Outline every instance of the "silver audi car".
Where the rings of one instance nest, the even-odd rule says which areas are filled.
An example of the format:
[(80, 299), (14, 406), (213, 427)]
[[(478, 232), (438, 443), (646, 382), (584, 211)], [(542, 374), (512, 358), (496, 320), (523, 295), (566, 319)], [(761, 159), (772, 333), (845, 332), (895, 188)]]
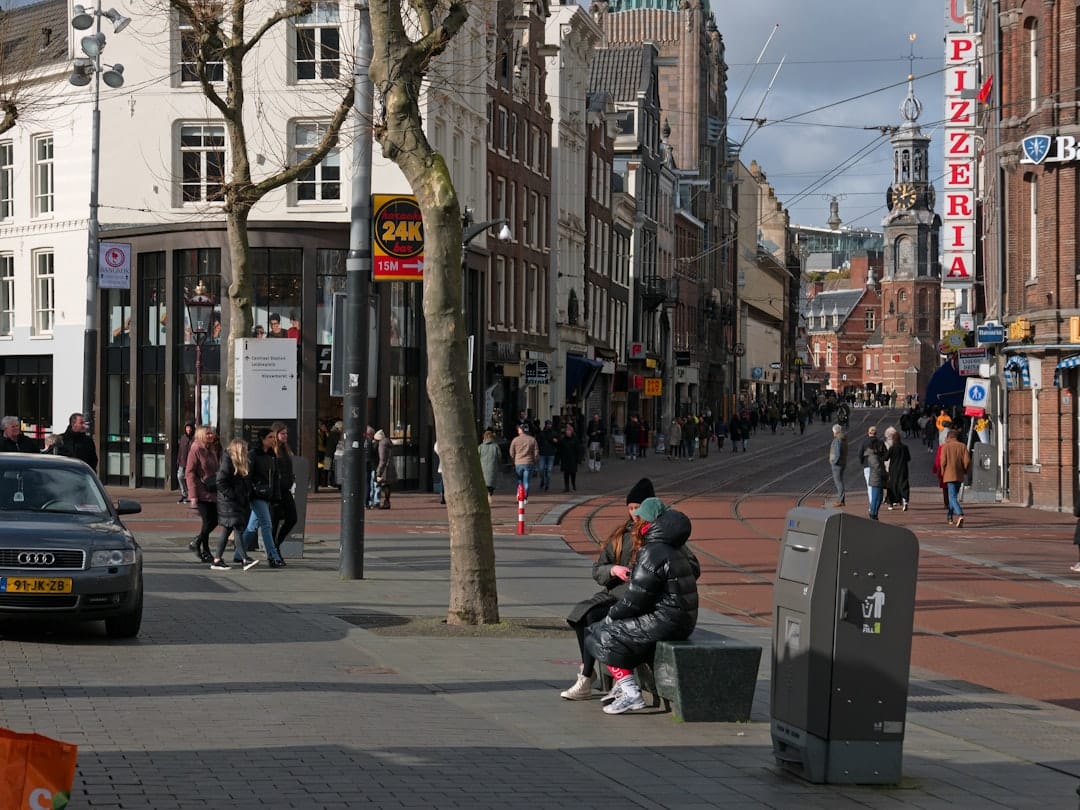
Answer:
[(122, 523), (119, 516), (141, 512), (140, 503), (123, 498), (112, 504), (94, 471), (81, 461), (56, 456), (19, 453), (0, 453), (0, 621), (21, 617), (74, 621), (104, 620), (108, 636), (127, 639), (139, 634), (143, 609), (142, 552), (130, 531)]

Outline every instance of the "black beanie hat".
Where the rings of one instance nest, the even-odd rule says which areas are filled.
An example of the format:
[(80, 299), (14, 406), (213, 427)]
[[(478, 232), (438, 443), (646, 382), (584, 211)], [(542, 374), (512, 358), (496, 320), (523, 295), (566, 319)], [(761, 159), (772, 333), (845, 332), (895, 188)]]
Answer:
[(655, 497), (655, 493), (653, 485), (649, 478), (641, 478), (630, 490), (626, 499), (626, 504), (635, 503), (640, 504), (648, 498)]

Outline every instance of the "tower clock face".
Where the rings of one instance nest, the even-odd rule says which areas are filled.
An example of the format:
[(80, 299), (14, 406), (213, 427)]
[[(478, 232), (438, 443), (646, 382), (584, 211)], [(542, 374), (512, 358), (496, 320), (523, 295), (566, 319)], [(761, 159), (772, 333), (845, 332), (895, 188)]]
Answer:
[(910, 183), (901, 183), (895, 186), (894, 193), (894, 200), (896, 206), (903, 209), (907, 209), (914, 206), (917, 198), (917, 193), (915, 187)]

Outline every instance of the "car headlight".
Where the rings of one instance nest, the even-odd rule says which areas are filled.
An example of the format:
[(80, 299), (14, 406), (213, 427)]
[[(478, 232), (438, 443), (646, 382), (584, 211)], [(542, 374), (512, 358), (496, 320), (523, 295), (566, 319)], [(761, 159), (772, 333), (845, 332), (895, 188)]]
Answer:
[(91, 567), (110, 567), (128, 564), (134, 564), (136, 560), (136, 552), (132, 549), (113, 549), (111, 550), (104, 550), (94, 551), (91, 556)]

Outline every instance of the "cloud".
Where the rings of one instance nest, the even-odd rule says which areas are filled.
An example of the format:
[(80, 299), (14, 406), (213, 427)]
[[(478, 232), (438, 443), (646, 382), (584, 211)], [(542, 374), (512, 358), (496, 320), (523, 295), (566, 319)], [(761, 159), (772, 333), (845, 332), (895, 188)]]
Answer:
[[(753, 3), (713, 4), (718, 27), (724, 39), (728, 66), (729, 139), (746, 142), (741, 155), (745, 165), (756, 159), (795, 224), (824, 225), (829, 213), (829, 198), (839, 197), (841, 218), (846, 225), (879, 228), (886, 211), (884, 201), (892, 170), (891, 145), (876, 127), (897, 126), (902, 120), (899, 108), (907, 93), (911, 33), (917, 34), (914, 51), (915, 94), (925, 106), (919, 120), (923, 133), (931, 136), (930, 165), (933, 179), (940, 172), (945, 0), (909, 0), (901, 4), (876, 0), (828, 0), (828, 5), (781, 0), (759, 0)], [(754, 64), (776, 23), (780, 24), (756, 70)], [(782, 57), (784, 62), (766, 99), (765, 92)], [(765, 118), (760, 127), (741, 118)]]

